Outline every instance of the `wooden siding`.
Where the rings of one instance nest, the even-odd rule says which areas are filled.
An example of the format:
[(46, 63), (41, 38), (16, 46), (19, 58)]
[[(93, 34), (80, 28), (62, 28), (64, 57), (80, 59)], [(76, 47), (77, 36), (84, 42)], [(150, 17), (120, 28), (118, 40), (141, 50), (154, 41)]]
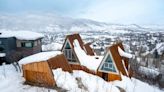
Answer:
[(30, 64), (23, 65), (23, 75), (26, 80), (26, 83), (34, 85), (49, 87), (51, 87), (55, 86), (55, 82), (51, 69), (49, 67), (48, 63), (45, 61), (41, 61), (43, 62), (28, 63)]
[(123, 51), (124, 49), (122, 43), (119, 43), (114, 45), (110, 47), (109, 46), (109, 50), (110, 50), (115, 63), (116, 63), (117, 69), (118, 67), (119, 73), (120, 71), (123, 75), (128, 76), (128, 74), (127, 74), (125, 69), (124, 68), (122, 61), (122, 59), (127, 61), (125, 61), (125, 65), (127, 68), (128, 64), (128, 60), (124, 58), (123, 58), (119, 55), (118, 48), (119, 46)]
[(117, 74), (108, 73), (108, 81), (121, 80), (121, 76)]
[(67, 60), (63, 54), (59, 55), (58, 55), (48, 60), (48, 63), (51, 69), (63, 68), (62, 69), (62, 70), (70, 72), (72, 72), (71, 66), (69, 64)]
[[(108, 74), (108, 78), (107, 81), (108, 81), (121, 80), (121, 76), (117, 74), (109, 73), (105, 73)], [(102, 78), (103, 78), (103, 72), (97, 72), (97, 75)]]

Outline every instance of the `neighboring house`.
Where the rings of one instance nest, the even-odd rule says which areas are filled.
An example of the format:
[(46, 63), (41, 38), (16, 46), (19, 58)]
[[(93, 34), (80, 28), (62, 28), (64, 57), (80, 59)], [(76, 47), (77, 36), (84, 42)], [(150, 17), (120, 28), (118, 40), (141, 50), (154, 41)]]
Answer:
[(70, 72), (72, 72), (72, 70), (69, 64), (68, 63), (68, 62), (64, 55), (59, 51), (52, 51), (50, 52), (41, 52), (24, 58), (19, 61), (19, 64), (22, 66), (23, 76), (24, 77), (26, 81), (24, 81), (28, 84), (40, 86), (49, 87), (53, 88), (54, 87), (56, 83), (55, 82), (54, 76), (55, 74), (53, 73), (53, 69), (62, 68), (62, 70)]
[(94, 74), (95, 74), (101, 77), (105, 80), (108, 81), (117, 80), (121, 80), (121, 74), (127, 76), (129, 76), (128, 67), (128, 58), (132, 58), (132, 55), (124, 52), (124, 49), (122, 43), (118, 43), (113, 45), (109, 47), (105, 56), (99, 56), (95, 55), (92, 49), (88, 44), (87, 47), (84, 44), (79, 34), (73, 34), (71, 35), (66, 36), (66, 38), (62, 48), (62, 51), (67, 59), (73, 70), (82, 70), (89, 73)]
[(41, 40), (43, 37), (43, 35), (38, 33), (27, 31), (0, 31), (0, 58), (9, 63), (16, 61), (17, 61), (23, 57), (25, 57), (42, 51), (41, 46)]

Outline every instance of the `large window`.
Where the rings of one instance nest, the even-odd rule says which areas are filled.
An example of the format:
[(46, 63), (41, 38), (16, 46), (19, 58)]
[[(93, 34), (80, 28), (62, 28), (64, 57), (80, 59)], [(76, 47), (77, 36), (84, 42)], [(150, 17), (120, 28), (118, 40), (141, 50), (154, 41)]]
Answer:
[(33, 43), (31, 42), (22, 42), (21, 45), (21, 47), (29, 47), (27, 48), (33, 47)]
[(116, 72), (116, 70), (114, 64), (114, 63), (109, 55), (108, 55), (102, 67), (101, 66), (101, 70), (109, 72), (109, 71), (112, 72)]
[(64, 54), (68, 61), (71, 62), (76, 62), (76, 60), (71, 48), (68, 42), (67, 42), (64, 50)]

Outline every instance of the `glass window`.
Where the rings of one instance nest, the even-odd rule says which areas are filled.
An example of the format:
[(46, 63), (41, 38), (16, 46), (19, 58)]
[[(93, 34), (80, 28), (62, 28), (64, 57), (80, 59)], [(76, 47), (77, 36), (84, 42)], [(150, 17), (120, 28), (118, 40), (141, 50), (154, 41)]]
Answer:
[(41, 40), (38, 40), (38, 44), (41, 44)]
[(69, 52), (69, 58), (72, 59), (72, 53), (70, 49)]
[(67, 41), (65, 48), (66, 49), (71, 49), (71, 48), (68, 42)]
[(113, 61), (112, 61), (110, 56), (108, 56), (105, 61), (105, 62), (101, 68), (101, 70), (107, 71), (116, 72), (115, 65), (114, 67)]
[(32, 43), (30, 42), (26, 42), (25, 45), (25, 47), (32, 47)]
[(34, 41), (34, 46), (37, 46), (37, 41)]
[(33, 47), (33, 46), (32, 42), (22, 42), (21, 45), (21, 47)]
[(2, 44), (2, 41), (0, 41), (0, 44)]

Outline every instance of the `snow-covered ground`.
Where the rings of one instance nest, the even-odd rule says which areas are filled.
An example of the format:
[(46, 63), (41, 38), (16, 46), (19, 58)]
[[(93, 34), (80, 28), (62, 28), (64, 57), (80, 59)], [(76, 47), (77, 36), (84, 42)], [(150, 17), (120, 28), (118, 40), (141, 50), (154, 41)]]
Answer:
[[(119, 89), (115, 86), (118, 86), (126, 90), (126, 92), (144, 92), (142, 91), (149, 92), (163, 92), (163, 90), (161, 90), (156, 87), (150, 85), (146, 83), (140, 81), (134, 78), (130, 79), (124, 76), (122, 76), (123, 81), (106, 82), (102, 79), (99, 77), (86, 73), (82, 71), (73, 71), (73, 73), (71, 74), (67, 72), (64, 72), (60, 69), (55, 69), (57, 70), (53, 70), (55, 81), (56, 79), (57, 86), (62, 88), (66, 90), (68, 90), (68, 92), (119, 92)], [(53, 89), (49, 89), (42, 87), (38, 87), (27, 85), (24, 84), (25, 81), (21, 73), (16, 71), (12, 65), (4, 65), (0, 66), (0, 92), (50, 92), (57, 92), (57, 91)], [(81, 87), (78, 86), (81, 85)], [(80, 80), (77, 80), (78, 79)]]
[(55, 90), (45, 88), (37, 87), (36, 87), (28, 85), (24, 85), (25, 79), (20, 75), (22, 75), (21, 73), (16, 71), (14, 67), (15, 66), (9, 65), (3, 65), (1, 66), (0, 67), (0, 92), (48, 92), (48, 90), (51, 92), (58, 92)]
[(50, 43), (52, 44), (42, 45), (42, 51), (48, 51), (57, 50), (61, 50), (61, 49), (63, 45), (64, 44), (56, 43)]

